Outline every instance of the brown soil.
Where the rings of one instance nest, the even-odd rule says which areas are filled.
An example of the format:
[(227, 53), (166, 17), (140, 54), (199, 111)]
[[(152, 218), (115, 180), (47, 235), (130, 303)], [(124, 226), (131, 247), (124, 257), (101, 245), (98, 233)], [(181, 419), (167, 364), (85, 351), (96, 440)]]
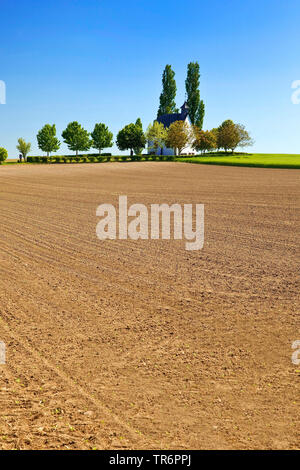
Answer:
[[(299, 301), (299, 238), (300, 174), (298, 170), (258, 169), (150, 162), (38, 166), (8, 166), (0, 168), (0, 340), (5, 341), (7, 349), (7, 365), (0, 365), (0, 448), (5, 449), (160, 449), (259, 449), (299, 448), (299, 366), (293, 365), (291, 343), (300, 338)], [(96, 238), (96, 207), (102, 203), (117, 203), (119, 195), (128, 195), (129, 203), (205, 203), (205, 249), (188, 253), (184, 248), (184, 241), (101, 241)]]

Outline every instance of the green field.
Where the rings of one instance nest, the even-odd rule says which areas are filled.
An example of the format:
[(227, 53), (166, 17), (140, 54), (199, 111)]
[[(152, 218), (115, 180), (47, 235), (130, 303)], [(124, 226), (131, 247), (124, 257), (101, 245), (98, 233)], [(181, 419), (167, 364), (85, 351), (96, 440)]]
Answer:
[(300, 169), (300, 155), (278, 154), (259, 154), (225, 155), (224, 154), (216, 156), (210, 154), (192, 157), (180, 157), (176, 160), (183, 162), (218, 165), (241, 166), (253, 167), (276, 168), (293, 168)]
[[(220, 154), (208, 154), (200, 156), (188, 157), (177, 157), (176, 161), (189, 163), (217, 165), (238, 166), (254, 167), (273, 168), (281, 168), (300, 169), (300, 155), (284, 154), (230, 154), (226, 155), (222, 153)], [(17, 164), (17, 160), (10, 159), (3, 164)], [(112, 161), (116, 160), (120, 160), (121, 157), (116, 157), (112, 156)], [(127, 159), (129, 162), (131, 158), (128, 155)], [(148, 157), (144, 157), (143, 160), (148, 159)], [(28, 162), (27, 164), (32, 164)]]

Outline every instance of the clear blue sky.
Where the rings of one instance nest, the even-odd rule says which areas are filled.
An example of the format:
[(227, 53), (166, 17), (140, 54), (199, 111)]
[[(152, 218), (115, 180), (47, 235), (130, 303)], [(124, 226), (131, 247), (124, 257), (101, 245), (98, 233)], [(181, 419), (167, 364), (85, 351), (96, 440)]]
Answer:
[[(256, 142), (252, 150), (262, 152), (300, 153), (300, 107), (291, 103), (291, 85), (294, 80), (300, 80), (300, 0), (154, 0), (150, 1), (138, 0), (0, 0), (1, 25), (0, 32), (0, 80), (7, 82), (7, 105), (0, 105), (0, 145), (8, 149), (10, 157), (16, 157), (16, 141), (20, 136), (32, 142), (32, 154), (41, 154), (36, 145), (36, 133), (46, 123), (55, 123), (59, 135), (70, 121), (77, 120), (90, 131), (96, 122), (105, 122), (115, 135), (120, 128), (140, 117), (145, 128), (156, 116), (161, 85), (161, 75), (166, 64), (171, 64), (176, 73), (178, 107), (183, 103), (185, 91), (184, 85), (187, 63), (198, 60), (201, 70), (201, 96), (206, 105), (205, 129), (215, 127), (228, 118), (246, 125)], [(64, 144), (58, 154), (68, 151)]]

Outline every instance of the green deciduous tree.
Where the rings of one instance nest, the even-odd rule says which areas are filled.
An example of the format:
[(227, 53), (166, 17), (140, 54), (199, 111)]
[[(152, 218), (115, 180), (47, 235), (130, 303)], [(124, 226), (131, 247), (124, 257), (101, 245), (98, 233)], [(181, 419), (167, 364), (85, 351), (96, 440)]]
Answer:
[(125, 150), (130, 149), (131, 155), (133, 155), (134, 149), (143, 149), (146, 143), (146, 139), (144, 134), (142, 128), (138, 125), (132, 123), (127, 125), (121, 130), (119, 132), (117, 136), (116, 142), (118, 147), (121, 151)]
[(164, 145), (167, 139), (168, 133), (167, 129), (166, 129), (162, 123), (158, 123), (157, 121), (154, 121), (154, 123), (149, 125), (146, 132), (146, 138), (148, 142), (148, 146), (150, 150), (155, 150), (155, 153), (157, 153), (158, 148), (163, 148)]
[(38, 146), (42, 151), (47, 153), (47, 157), (52, 152), (56, 152), (60, 147), (60, 142), (56, 136), (56, 128), (55, 124), (51, 125), (47, 124), (38, 132), (37, 136)]
[(191, 129), (185, 121), (175, 121), (169, 126), (166, 142), (167, 147), (173, 148), (175, 155), (178, 148), (179, 156), (183, 149), (190, 143), (191, 143), (194, 137)]
[(193, 143), (193, 147), (198, 151), (202, 153), (206, 151), (211, 151), (215, 149), (216, 149), (217, 143), (217, 139), (216, 134), (212, 131), (206, 131), (200, 130), (196, 125), (194, 130), (195, 138), (195, 139)]
[(2, 164), (8, 157), (8, 153), (6, 149), (5, 148), (1, 148), (0, 146), (0, 164)]
[(92, 147), (98, 149), (100, 155), (101, 151), (105, 148), (112, 147), (113, 143), (112, 138), (113, 140), (113, 134), (109, 130), (107, 126), (103, 123), (96, 123), (93, 132), (91, 133), (92, 143)]
[(66, 129), (62, 132), (62, 136), (65, 142), (70, 150), (76, 151), (76, 156), (78, 155), (78, 151), (86, 151), (90, 149), (92, 142), (89, 137), (91, 137), (87, 130), (85, 130), (78, 122), (74, 121), (69, 123)]
[(175, 76), (175, 72), (172, 70), (171, 65), (166, 65), (163, 74), (162, 80), (163, 88), (162, 92), (160, 96), (160, 103), (158, 111), (157, 116), (158, 117), (164, 114), (171, 114), (177, 112), (177, 110), (175, 101), (177, 88), (176, 87)]
[(226, 152), (230, 149), (234, 154), (234, 150), (239, 146), (244, 147), (252, 145), (253, 141), (243, 125), (239, 124), (235, 124), (232, 120), (225, 120), (218, 129), (218, 135), (217, 148), (224, 148), (225, 152)]
[(20, 153), (21, 154), (24, 161), (26, 161), (26, 158), (31, 149), (31, 143), (26, 143), (24, 139), (23, 138), (19, 138), (18, 141), (17, 149)]
[(234, 149), (238, 145), (239, 139), (239, 134), (233, 121), (231, 120), (226, 120), (219, 126), (218, 131), (218, 142), (217, 144), (218, 148), (223, 148), (226, 152), (230, 149)]

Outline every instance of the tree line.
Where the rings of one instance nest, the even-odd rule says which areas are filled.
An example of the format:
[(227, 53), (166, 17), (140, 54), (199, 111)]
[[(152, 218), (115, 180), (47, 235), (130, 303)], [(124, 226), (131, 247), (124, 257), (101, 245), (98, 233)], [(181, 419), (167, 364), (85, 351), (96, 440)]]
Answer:
[[(252, 145), (253, 141), (243, 125), (235, 123), (231, 120), (226, 120), (217, 128), (204, 131), (196, 125), (190, 127), (185, 121), (175, 121), (167, 128), (156, 120), (144, 132), (141, 120), (139, 117), (135, 123), (130, 123), (118, 132), (116, 139), (116, 143), (120, 151), (130, 150), (130, 155), (141, 155), (148, 141), (148, 152), (157, 154), (165, 147), (174, 149), (174, 153), (181, 155), (182, 151), (189, 145), (199, 152), (203, 153), (223, 149), (225, 153), (229, 151), (234, 152), (237, 147), (244, 147)], [(113, 144), (113, 135), (104, 123), (97, 123), (91, 134), (77, 122), (73, 120), (62, 133), (62, 137), (70, 150), (75, 151), (77, 156), (79, 151), (86, 151), (92, 148), (97, 149), (100, 155), (104, 148), (110, 148)], [(48, 155), (59, 150), (61, 144), (56, 135), (56, 129), (55, 125), (46, 124), (36, 135), (39, 148)], [(18, 142), (17, 148), (20, 153), (20, 160), (25, 161), (31, 149), (31, 144), (20, 138)], [(6, 149), (0, 148), (0, 162), (5, 161), (8, 157)]]
[(244, 147), (252, 145), (253, 141), (243, 125), (234, 123), (232, 120), (226, 120), (217, 128), (205, 131), (201, 129), (196, 125), (190, 127), (185, 121), (174, 121), (167, 130), (163, 124), (156, 121), (148, 127), (146, 134), (147, 139), (149, 142), (149, 148), (157, 153), (159, 149), (164, 147), (173, 148), (176, 155), (177, 151), (180, 155), (186, 146), (191, 146), (197, 151), (203, 153), (207, 151), (211, 151), (223, 149), (226, 154), (229, 150), (233, 153), (237, 147)]
[(225, 120), (220, 126), (209, 131), (195, 130), (195, 139), (193, 145), (196, 150), (202, 152), (211, 151), (223, 149), (226, 153), (230, 150), (233, 154), (237, 147), (247, 147), (253, 145), (254, 141), (250, 136), (244, 125), (235, 123), (231, 120)]

